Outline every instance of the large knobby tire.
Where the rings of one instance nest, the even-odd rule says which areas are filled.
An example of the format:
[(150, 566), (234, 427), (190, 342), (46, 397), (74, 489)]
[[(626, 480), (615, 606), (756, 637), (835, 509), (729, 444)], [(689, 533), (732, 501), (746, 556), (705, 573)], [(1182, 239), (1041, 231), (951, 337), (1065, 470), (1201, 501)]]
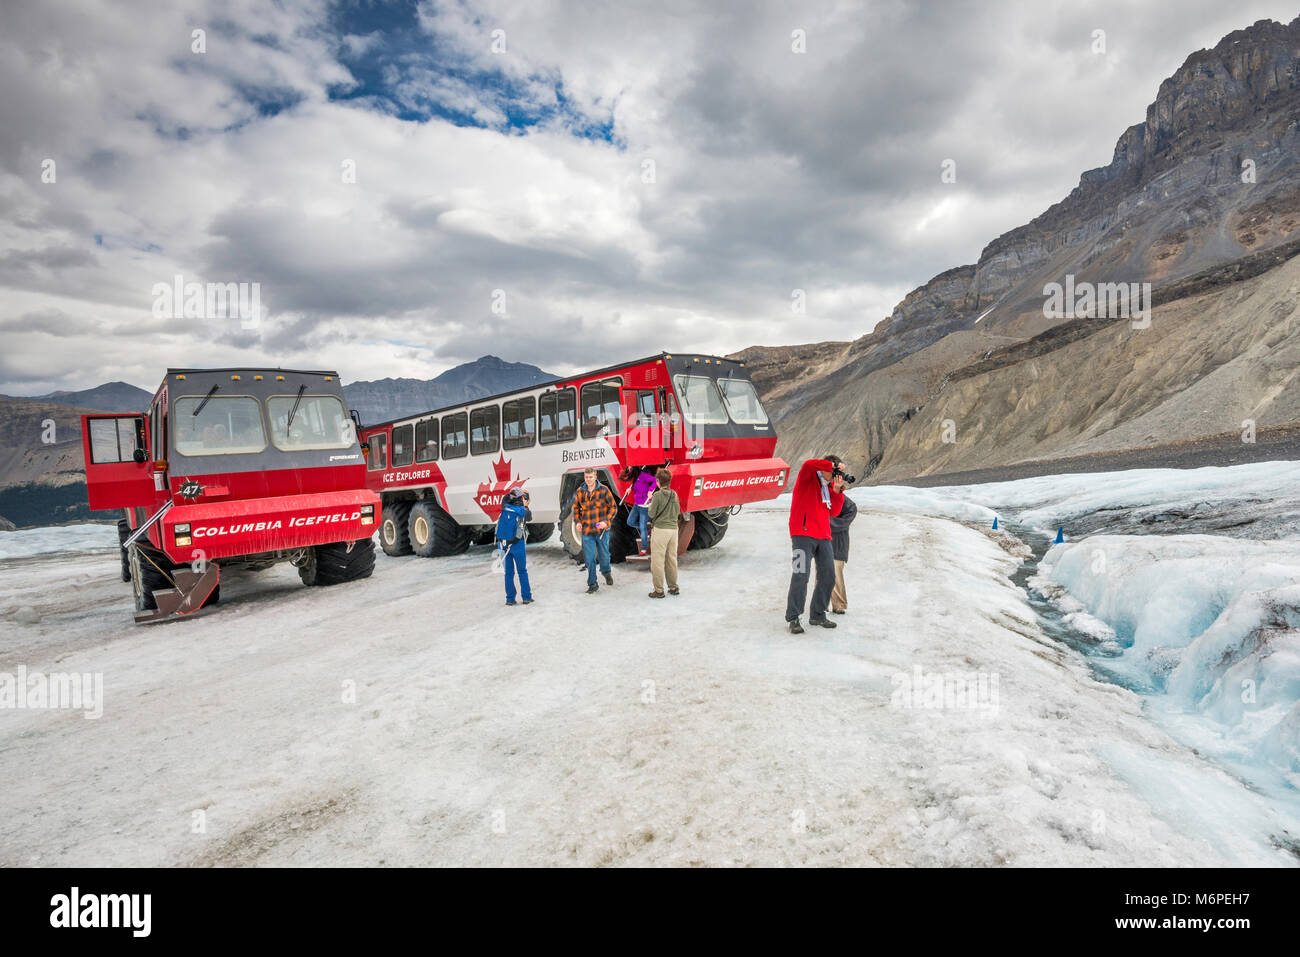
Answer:
[(139, 612), (157, 610), (157, 605), (153, 595), (153, 591), (171, 588), (172, 583), (162, 569), (171, 570), (170, 562), (156, 550), (137, 543), (129, 547), (128, 556), (130, 577), (133, 587), (135, 610)]
[[(153, 591), (174, 589), (174, 583), (168, 575), (178, 569), (190, 569), (188, 564), (174, 564), (163, 554), (153, 547), (138, 542), (129, 548), (128, 560), (136, 612), (151, 611), (158, 609)], [(220, 587), (218, 584), (199, 607), (210, 607), (220, 600)]]
[(367, 578), (372, 574), (375, 562), (374, 542), (372, 538), (354, 542), (340, 542), (315, 546), (308, 549), (304, 561), (299, 567), (300, 578), (306, 586), (328, 586)]
[(727, 531), (730, 514), (727, 508), (696, 512), (695, 530), (689, 545), (690, 550), (711, 548), (721, 541)]
[(410, 540), (413, 552), (422, 557), (443, 557), (464, 553), (471, 545), (471, 535), (433, 500), (426, 499), (415, 503), (411, 508), (409, 520)]
[(127, 548), (121, 547), (132, 532), (129, 522), (125, 519), (120, 519), (117, 523), (120, 551), (121, 568), (120, 572), (122, 582), (131, 582), (130, 557)]
[(556, 529), (556, 523), (528, 523), (526, 527), (528, 536), (528, 543), (533, 544), (540, 543), (546, 541), (551, 538)]
[(582, 539), (579, 533), (575, 533), (572, 518), (572, 497), (563, 505), (558, 523), (561, 542), (565, 551), (575, 562), (584, 563), (582, 544)]
[(614, 525), (610, 531), (609, 542), (610, 559), (611, 563), (623, 563), (629, 555), (636, 555), (638, 551), (637, 543), (640, 530), (627, 524), (627, 519), (631, 510), (626, 504), (620, 504), (614, 520)]
[(394, 502), (383, 506), (379, 538), (380, 544), (385, 554), (396, 557), (412, 554), (412, 549), (409, 537), (409, 515), (412, 503), (408, 502)]

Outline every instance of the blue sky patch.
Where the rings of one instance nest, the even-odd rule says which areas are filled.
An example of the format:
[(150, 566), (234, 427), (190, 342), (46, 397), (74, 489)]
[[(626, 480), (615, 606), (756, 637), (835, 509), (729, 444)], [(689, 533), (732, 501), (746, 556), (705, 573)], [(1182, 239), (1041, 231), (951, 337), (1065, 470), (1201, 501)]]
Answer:
[[(615, 142), (612, 110), (604, 117), (592, 117), (567, 95), (560, 74), (536, 72), (520, 79), (500, 70), (482, 68), (482, 61), (467, 54), (445, 38), (422, 29), (413, 1), (393, 4), (358, 3), (337, 5), (330, 20), (338, 38), (340, 62), (354, 75), (355, 85), (338, 84), (328, 91), (331, 101), (357, 101), (409, 122), (425, 122), (435, 118), (457, 125), (520, 133), (542, 125), (558, 125), (580, 138)], [(345, 37), (364, 37), (357, 50), (350, 49)], [(492, 25), (483, 24), (483, 43), (489, 45)]]

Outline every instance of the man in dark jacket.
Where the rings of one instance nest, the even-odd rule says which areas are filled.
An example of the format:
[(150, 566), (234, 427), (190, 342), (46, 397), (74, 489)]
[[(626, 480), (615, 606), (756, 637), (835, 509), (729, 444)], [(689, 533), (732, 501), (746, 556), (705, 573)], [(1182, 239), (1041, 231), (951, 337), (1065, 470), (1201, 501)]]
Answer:
[(793, 553), (792, 575), (787, 600), (786, 620), (792, 633), (800, 634), (804, 631), (799, 621), (805, 606), (810, 567), (816, 566), (816, 581), (809, 617), (810, 624), (830, 628), (837, 627), (826, 615), (833, 585), (834, 573), (830, 519), (840, 513), (846, 497), (832, 486), (832, 474), (835, 463), (828, 458), (807, 460), (802, 466), (793, 486), (789, 524)]
[[(849, 497), (845, 496), (840, 513), (830, 519), (832, 534), (832, 548), (834, 563), (834, 585), (831, 595), (831, 610), (836, 614), (845, 614), (847, 609), (847, 598), (844, 574), (844, 567), (848, 559), (849, 545), (849, 526), (857, 516), (857, 506)], [(836, 474), (833, 478), (832, 486), (835, 491), (843, 492), (844, 486), (843, 477)], [(837, 466), (842, 464), (832, 458)]]

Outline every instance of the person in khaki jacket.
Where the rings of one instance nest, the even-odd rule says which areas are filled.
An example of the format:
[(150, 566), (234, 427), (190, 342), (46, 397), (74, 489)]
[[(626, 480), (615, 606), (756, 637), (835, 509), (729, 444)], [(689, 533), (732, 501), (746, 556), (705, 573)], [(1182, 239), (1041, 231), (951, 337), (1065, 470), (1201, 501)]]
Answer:
[(664, 586), (666, 573), (668, 589), (667, 594), (679, 595), (677, 575), (677, 555), (680, 503), (676, 494), (670, 487), (672, 474), (667, 468), (660, 468), (656, 474), (658, 489), (651, 495), (648, 505), (648, 517), (651, 527), (650, 556), (654, 590), (649, 593), (650, 598), (665, 598)]

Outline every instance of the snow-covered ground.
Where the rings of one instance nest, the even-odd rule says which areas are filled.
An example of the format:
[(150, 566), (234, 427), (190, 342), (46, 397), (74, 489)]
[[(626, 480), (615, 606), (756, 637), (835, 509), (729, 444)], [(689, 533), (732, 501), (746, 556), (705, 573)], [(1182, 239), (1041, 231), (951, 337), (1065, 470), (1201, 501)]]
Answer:
[(1045, 476), (1002, 483), (920, 489), (893, 485), (854, 489), (851, 494), (858, 503), (869, 508), (915, 514), (940, 515), (962, 521), (990, 523), (997, 514), (1003, 524), (1013, 521), (1013, 530), (1045, 535), (1063, 527), (1068, 536), (1077, 537), (1096, 531), (1161, 534), (1193, 530), (1257, 539), (1300, 536), (1300, 461), (1285, 461), (1193, 469), (1151, 469)]
[(998, 515), (1001, 528), (1036, 543), (1063, 527), (1068, 541), (1047, 549), (1028, 584), (1052, 603), (1094, 665), (1094, 671), (1142, 693), (1148, 714), (1177, 738), (1225, 766), (1279, 804), (1294, 807), (1300, 802), (1300, 462), (1267, 462), (1232, 467), (1050, 476), (990, 485), (923, 489), (884, 487), (853, 490), (860, 505), (901, 514), (931, 514), (986, 526)]
[(82, 553), (94, 551), (116, 553), (119, 544), (116, 525), (85, 523), (65, 526), (56, 526), (0, 532), (0, 559), (26, 558), (38, 555), (62, 553)]
[(530, 550), (535, 605), (508, 608), (485, 550), (446, 560), (379, 558), (374, 578), (334, 589), (304, 590), (290, 567), (225, 578), (221, 606), (192, 620), (137, 627), (111, 550), (0, 561), (0, 670), (103, 674), (103, 717), (65, 710), (0, 709), (0, 865), (289, 864), (620, 864), (1149, 865), (1294, 864), (1300, 828), (1288, 809), (1192, 751), (1144, 716), (1142, 696), (1095, 677), (1084, 656), (1045, 636), (1023, 592), (1008, 579), (1024, 550), (1014, 540), (930, 516), (862, 510), (848, 569), (850, 611), (835, 629), (789, 635), (782, 616), (790, 566), (785, 513), (778, 507), (745, 509), (719, 547), (682, 560), (682, 596), (651, 602), (645, 568), (616, 566), (614, 586), (587, 597), (582, 575), (552, 541)]

